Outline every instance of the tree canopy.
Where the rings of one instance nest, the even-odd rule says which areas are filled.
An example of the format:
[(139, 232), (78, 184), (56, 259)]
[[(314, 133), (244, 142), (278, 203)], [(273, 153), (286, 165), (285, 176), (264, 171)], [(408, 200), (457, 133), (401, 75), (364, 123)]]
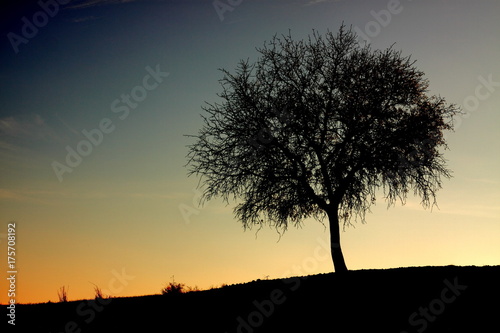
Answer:
[(321, 220), (328, 216), (330, 223), (345, 224), (357, 219), (364, 221), (366, 212), (376, 200), (377, 189), (381, 188), (389, 205), (400, 199), (404, 204), (409, 192), (420, 196), (424, 207), (435, 204), (436, 192), (442, 185), (442, 178), (451, 177), (442, 153), (446, 145), (442, 131), (452, 130), (452, 118), (460, 110), (454, 105), (450, 105), (441, 97), (428, 94), (428, 82), (412, 59), (391, 47), (385, 50), (373, 50), (370, 45), (360, 45), (354, 32), (343, 25), (337, 33), (328, 32), (323, 36), (314, 31), (306, 40), (294, 41), (290, 35), (275, 36), (258, 49), (260, 56), (256, 62), (241, 60), (233, 73), (222, 68), (220, 103), (208, 103), (204, 108), (204, 124), (189, 149), (188, 159), (189, 173), (202, 176), (203, 198), (222, 197), (225, 201), (236, 200), (235, 214), (245, 227), (267, 223), (285, 231), (289, 224), (296, 225), (309, 216)]

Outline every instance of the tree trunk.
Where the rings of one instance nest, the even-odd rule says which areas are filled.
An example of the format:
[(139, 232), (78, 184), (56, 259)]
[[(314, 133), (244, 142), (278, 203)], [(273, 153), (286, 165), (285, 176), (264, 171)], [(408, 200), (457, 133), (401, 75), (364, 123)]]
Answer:
[(344, 273), (348, 271), (344, 258), (340, 244), (340, 228), (338, 214), (338, 207), (329, 211), (328, 213), (330, 232), (331, 252), (334, 268), (336, 273), (340, 274)]

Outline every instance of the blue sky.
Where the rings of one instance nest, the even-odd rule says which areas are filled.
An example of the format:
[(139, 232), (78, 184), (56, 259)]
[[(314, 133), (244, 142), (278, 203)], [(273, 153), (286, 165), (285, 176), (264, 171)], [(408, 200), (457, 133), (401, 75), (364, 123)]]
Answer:
[[(123, 295), (156, 293), (173, 274), (178, 280), (201, 287), (265, 277), (279, 277), (293, 268), (302, 266), (328, 236), (322, 224), (307, 220), (302, 230), (291, 230), (279, 240), (275, 231), (245, 232), (232, 215), (232, 207), (216, 201), (200, 208), (196, 203), (197, 179), (186, 177), (186, 146), (192, 142), (184, 134), (195, 134), (201, 126), (201, 105), (218, 101), (220, 68), (232, 70), (240, 59), (257, 60), (257, 48), (275, 35), (291, 33), (298, 40), (314, 31), (336, 31), (343, 22), (368, 36), (373, 48), (395, 47), (417, 60), (416, 66), (427, 74), (431, 91), (462, 107), (466, 114), (457, 120), (455, 132), (447, 134), (450, 150), (444, 153), (454, 174), (438, 195), (439, 210), (427, 211), (420, 207), (418, 198), (388, 210), (382, 199), (367, 218), (368, 224), (346, 229), (342, 236), (347, 265), (352, 269), (421, 265), (470, 264), (497, 264), (500, 260), (499, 163), (500, 45), (498, 38), (500, 4), (495, 1), (271, 1), (123, 1), (83, 0), (61, 5), (51, 18), (38, 3), (10, 8), (2, 26), (0, 110), (0, 218), (3, 225), (15, 219), (19, 225), (19, 263), (23, 263), (21, 301), (53, 301), (60, 285), (71, 285), (74, 298), (92, 297), (92, 282), (106, 286), (112, 270), (125, 269), (136, 277), (123, 291)], [(64, 164), (69, 148), (89, 153), (70, 172), (63, 173), (61, 182), (53, 168), (54, 161)], [(39, 22), (38, 31), (21, 43), (12, 43), (12, 33), (22, 38), (24, 22)], [(81, 143), (87, 133), (103, 127), (110, 131), (94, 138), (100, 143), (90, 148)], [(333, 270), (329, 260), (322, 260), (305, 271), (309, 274)], [(122, 120), (122, 112), (114, 112), (112, 104), (116, 99), (131, 112)], [(150, 71), (166, 73), (156, 82)], [(131, 105), (121, 99), (128, 94)]]

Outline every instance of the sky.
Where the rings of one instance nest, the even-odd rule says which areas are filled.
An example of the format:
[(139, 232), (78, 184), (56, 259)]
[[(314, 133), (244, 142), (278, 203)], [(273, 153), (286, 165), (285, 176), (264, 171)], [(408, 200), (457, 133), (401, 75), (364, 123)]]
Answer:
[[(215, 200), (199, 206), (198, 178), (186, 176), (187, 146), (194, 141), (184, 135), (197, 133), (202, 124), (202, 105), (219, 101), (221, 68), (233, 70), (240, 59), (258, 60), (257, 48), (274, 36), (291, 32), (293, 39), (303, 39), (315, 29), (319, 32), (336, 31), (344, 21), (376, 50), (392, 46), (411, 56), (430, 82), (429, 92), (461, 107), (465, 113), (456, 119), (455, 131), (446, 134), (450, 150), (443, 152), (454, 175), (437, 194), (438, 207), (425, 210), (416, 197), (388, 209), (381, 194), (365, 223), (345, 228), (340, 237), (348, 269), (365, 269), (436, 265), (500, 265), (500, 181), (499, 168), (500, 44), (498, 38), (500, 5), (499, 1), (417, 1), (291, 0), (271, 1), (230, 0), (212, 1), (113, 0), (43, 1), (9, 8), (3, 4), (0, 64), (0, 266), (5, 277), (9, 275), (7, 248), (9, 223), (15, 222), (15, 300), (19, 303), (58, 301), (58, 288), (66, 286), (69, 300), (94, 298), (94, 285), (114, 297), (156, 294), (171, 280), (202, 289), (260, 279), (331, 272), (333, 268), (328, 249), (328, 229), (317, 220), (305, 220), (301, 229), (290, 228), (282, 237), (270, 228), (244, 231), (241, 223), (233, 217), (233, 204)], [(0, 279), (0, 304), (9, 303), (9, 280)]]

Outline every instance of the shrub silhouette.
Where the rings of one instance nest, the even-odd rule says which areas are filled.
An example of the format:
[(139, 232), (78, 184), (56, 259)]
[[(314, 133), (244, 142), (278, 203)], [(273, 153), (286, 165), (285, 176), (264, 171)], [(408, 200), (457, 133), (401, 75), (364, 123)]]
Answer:
[(162, 293), (163, 295), (170, 294), (181, 294), (185, 292), (185, 284), (179, 283), (174, 282), (176, 281), (171, 281), (166, 287), (162, 289)]

